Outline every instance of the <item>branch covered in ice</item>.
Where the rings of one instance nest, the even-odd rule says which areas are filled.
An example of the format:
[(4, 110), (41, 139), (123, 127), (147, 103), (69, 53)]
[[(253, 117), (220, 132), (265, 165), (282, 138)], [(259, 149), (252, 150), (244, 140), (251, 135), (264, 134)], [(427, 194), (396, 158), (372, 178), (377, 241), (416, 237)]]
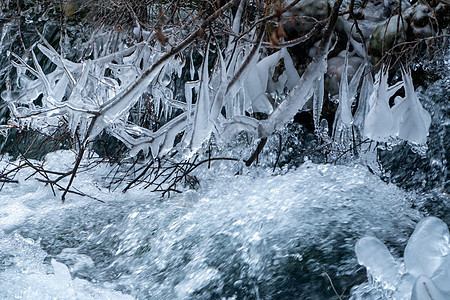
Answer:
[[(90, 42), (94, 49), (90, 58), (74, 63), (58, 53), (41, 35), (42, 43), (31, 47), (28, 58), (11, 53), (17, 72), (15, 89), (4, 91), (1, 95), (11, 111), (9, 122), (11, 126), (34, 129), (48, 134), (64, 124), (73, 136), (78, 135), (84, 143), (92, 141), (102, 132), (106, 132), (123, 142), (130, 149), (129, 156), (135, 156), (141, 151), (155, 158), (165, 156), (176, 144), (194, 153), (214, 134), (217, 140), (227, 140), (243, 130), (259, 138), (266, 137), (285, 126), (311, 98), (315, 127), (319, 128), (325, 95), (324, 76), (327, 70), (330, 41), (338, 17), (340, 1), (336, 2), (313, 58), (300, 77), (290, 54), (286, 48), (271, 53), (261, 47), (267, 29), (266, 21), (277, 17), (277, 12), (249, 27), (244, 21), (244, 11), (247, 1), (232, 0), (218, 9), (202, 22), (195, 25), (184, 39), (166, 39), (163, 32), (145, 33), (148, 39), (130, 46), (125, 36), (115, 37), (113, 33), (101, 33), (108, 42), (104, 45), (96, 45), (94, 36)], [(361, 64), (355, 74), (349, 75), (349, 54), (347, 50), (339, 90), (339, 105), (335, 118), (333, 133), (335, 142), (346, 145), (351, 142), (355, 127), (358, 134), (376, 141), (386, 141), (397, 138), (416, 144), (425, 144), (431, 117), (422, 107), (415, 93), (409, 71), (402, 70), (403, 81), (389, 87), (387, 72), (378, 73), (374, 84), (367, 64)], [(199, 37), (207, 37), (210, 24), (225, 12), (230, 13), (230, 36), (225, 45), (210, 35), (207, 41), (198, 41)], [(389, 107), (389, 99), (403, 86), (405, 97), (397, 97), (394, 107)], [(44, 72), (42, 56), (46, 57), (54, 67), (51, 72)], [(201, 66), (196, 70), (193, 54), (201, 58)], [(229, 10), (234, 4), (237, 8), (233, 19)], [(354, 116), (351, 111), (356, 101), (359, 105)], [(194, 50), (194, 41), (201, 45)], [(190, 52), (189, 63), (184, 55)], [(299, 1), (293, 1), (283, 11)]]

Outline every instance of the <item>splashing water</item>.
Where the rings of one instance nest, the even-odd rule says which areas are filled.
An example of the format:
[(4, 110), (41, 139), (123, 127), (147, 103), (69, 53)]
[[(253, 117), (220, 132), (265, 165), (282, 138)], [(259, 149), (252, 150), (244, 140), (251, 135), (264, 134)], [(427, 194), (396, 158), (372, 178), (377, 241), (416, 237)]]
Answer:
[[(109, 169), (105, 166), (78, 175), (78, 188), (106, 202), (102, 203), (75, 196), (62, 206), (52, 195), (50, 189), (32, 181), (21, 181), (20, 187), (9, 185), (4, 187), (0, 196), (0, 227), (4, 233), (0, 237), (1, 243), (0, 278), (9, 284), (1, 284), (0, 297), (85, 299), (90, 298), (124, 298), (125, 294), (142, 299), (206, 299), (228, 297), (239, 299), (251, 298), (270, 299), (321, 299), (335, 297), (327, 273), (340, 293), (365, 280), (365, 274), (358, 267), (353, 250), (357, 240), (365, 235), (376, 235), (389, 244), (403, 248), (419, 214), (409, 207), (408, 195), (392, 185), (386, 184), (360, 166), (328, 166), (306, 163), (299, 168), (283, 175), (274, 176), (261, 170), (242, 176), (219, 176), (212, 180), (205, 180), (200, 191), (188, 191), (181, 195), (168, 199), (161, 199), (142, 190), (132, 190), (125, 194), (109, 192), (98, 184)], [(57, 152), (47, 157), (47, 163), (52, 164), (73, 159), (69, 152)]]

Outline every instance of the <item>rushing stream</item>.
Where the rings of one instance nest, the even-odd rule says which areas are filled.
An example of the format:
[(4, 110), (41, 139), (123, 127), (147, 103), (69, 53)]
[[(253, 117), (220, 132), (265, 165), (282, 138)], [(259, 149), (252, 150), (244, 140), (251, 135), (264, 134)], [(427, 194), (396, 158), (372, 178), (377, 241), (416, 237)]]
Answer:
[[(104, 166), (78, 176), (78, 188), (106, 202), (101, 203), (91, 199), (73, 196), (63, 205), (52, 194), (51, 189), (33, 180), (25, 181), (24, 173), (20, 185), (4, 185), (0, 198), (0, 298), (49, 299), (124, 299), (125, 295), (140, 299), (327, 299), (336, 297), (328, 276), (339, 293), (350, 294), (351, 287), (366, 281), (365, 269), (358, 265), (354, 251), (355, 242), (364, 235), (375, 235), (399, 256), (420, 215), (417, 211), (409, 208), (414, 195), (407, 194), (392, 184), (387, 184), (361, 166), (341, 166), (319, 165), (307, 163), (278, 177), (260, 170), (241, 176), (221, 176), (204, 181), (199, 191), (189, 191), (168, 199), (162, 199), (143, 190), (132, 190), (126, 193), (109, 192), (99, 184), (108, 167)], [(73, 158), (67, 151), (50, 154), (47, 158), (48, 165), (62, 167), (60, 161), (70, 162)]]
[[(265, 150), (273, 156), (262, 153), (259, 166), (246, 169), (241, 176), (215, 167), (216, 173), (198, 168), (199, 188), (165, 198), (137, 187), (124, 193), (106, 188), (107, 177), (112, 167), (106, 164), (78, 173), (73, 187), (92, 197), (70, 194), (65, 203), (61, 203), (61, 193), (37, 181), (33, 170), (25, 168), (13, 178), (20, 183), (0, 183), (0, 299), (149, 299), (153, 300), (194, 299), (278, 299), (283, 300), (326, 299), (376, 300), (385, 298), (423, 300), (416, 291), (426, 284), (431, 288), (436, 283), (444, 300), (450, 293), (450, 248), (448, 228), (450, 221), (449, 183), (448, 178), (450, 63), (448, 52), (445, 58), (415, 66), (411, 75), (403, 73), (405, 100), (408, 89), (419, 92), (414, 108), (425, 108), (431, 120), (422, 129), (419, 139), (396, 140), (396, 145), (386, 144), (385, 150), (378, 149), (378, 160), (359, 157), (357, 162), (339, 155), (341, 165), (324, 164), (325, 149), (311, 131), (297, 124), (287, 127), (292, 133), (271, 134)], [(121, 58), (108, 60), (109, 67), (100, 59), (93, 63), (52, 66), (45, 60), (41, 70), (59, 96), (61, 112), (69, 112), (71, 131), (82, 131), (79, 109), (65, 109), (90, 102), (116, 98), (107, 86), (111, 82), (125, 91), (136, 76), (147, 73), (150, 62), (163, 53), (158, 45), (156, 52), (146, 44), (145, 58), (123, 53)], [(16, 99), (6, 88), (15, 72), (26, 74), (25, 67), (11, 72), (11, 52), (22, 51), (20, 43), (32, 44), (39, 39), (36, 30), (58, 44), (61, 15), (57, 15), (56, 22), (30, 8), (22, 12), (21, 28), (9, 10), (1, 11), (2, 34), (0, 38), (0, 87), (9, 105), (0, 106), (0, 133), (6, 136), (10, 126), (19, 128), (19, 124), (9, 123), (8, 109)], [(186, 101), (186, 119), (180, 118), (187, 128), (200, 128), (200, 138), (193, 134), (192, 141), (198, 147), (212, 132), (201, 133), (206, 125), (212, 127), (208, 115), (216, 109), (216, 119), (227, 117), (222, 106), (213, 109), (204, 104), (205, 113), (191, 125), (191, 104), (208, 103), (210, 91), (238, 85), (224, 85), (218, 73), (209, 75), (208, 63), (203, 63), (204, 73), (197, 69), (199, 80), (194, 82), (194, 65), (191, 51), (190, 85), (186, 91), (184, 79), (174, 83), (168, 76), (176, 71), (187, 78), (184, 59), (175, 58), (152, 89), (164, 108), (169, 108), (166, 91), (174, 102)], [(285, 49), (283, 58), (273, 54), (258, 66), (253, 58), (252, 73), (261, 72), (265, 80), (253, 82), (254, 76), (242, 82), (244, 96), (265, 99), (258, 105), (272, 105), (266, 97), (256, 97), (256, 91), (262, 95), (271, 89), (270, 101), (278, 101), (278, 89), (285, 91), (286, 87), (278, 80), (280, 69), (291, 69), (291, 76), (285, 73), (284, 82), (300, 80)], [(51, 109), (42, 104), (42, 116), (34, 111), (44, 100), (53, 105), (38, 87), (46, 86), (34, 78), (25, 77), (23, 83), (34, 82), (26, 92), (31, 93), (29, 102), (16, 102), (18, 112), (29, 106), (33, 121), (47, 127)], [(108, 126), (115, 128), (120, 120), (128, 125), (128, 118), (120, 118), (136, 95), (126, 92), (130, 99), (120, 100), (122, 109), (110, 109), (113, 105), (104, 106), (101, 125), (94, 129), (98, 133)], [(72, 152), (59, 150), (44, 157), (47, 170), (66, 172), (73, 167), (76, 158)], [(67, 46), (76, 60), (88, 29), (75, 22), (76, 27), (68, 27)], [(166, 137), (149, 138), (148, 143), (156, 141), (152, 153), (160, 148), (169, 149), (187, 130), (174, 127)], [(323, 99), (322, 73), (317, 65), (317, 80), (309, 95), (307, 86), (291, 99)], [(64, 75), (72, 73), (95, 83), (74, 89)], [(263, 132), (270, 134), (281, 124), (287, 123), (293, 117), (287, 110)], [(392, 107), (385, 107), (388, 114), (376, 114), (380, 119), (371, 118), (370, 132), (383, 127)], [(342, 128), (356, 128), (350, 107), (357, 90), (354, 85), (354, 93), (341, 92), (347, 96), (349, 121)], [(17, 143), (14, 137), (1, 140), (0, 150), (17, 157), (9, 143)], [(361, 90), (372, 96), (372, 85), (361, 83), (358, 99), (363, 99)], [(137, 74), (121, 71), (121, 59), (127, 71), (136, 58)], [(389, 141), (399, 135), (392, 126), (387, 126), (390, 132), (382, 132)], [(426, 279), (421, 269), (429, 259), (434, 263)], [(0, 170), (15, 160), (6, 155), (0, 159)], [(39, 60), (53, 52), (35, 48)], [(92, 90), (102, 78), (107, 80), (101, 90)], [(50, 151), (38, 142), (38, 156)], [(169, 109), (162, 120), (164, 124), (175, 110)], [(57, 125), (64, 114), (53, 113)], [(246, 110), (239, 108), (240, 117), (247, 117)], [(192, 89), (200, 96), (193, 102)], [(283, 170), (271, 171), (276, 163)], [(413, 234), (414, 228), (421, 219), (419, 230)], [(105, 148), (115, 148), (105, 139)], [(66, 98), (79, 92), (82, 97)], [(53, 145), (49, 148), (59, 149), (65, 145)], [(405, 131), (416, 133), (417, 126)], [(227, 76), (226, 63), (220, 63)], [(177, 89), (184, 94), (176, 99)], [(209, 62), (207, 50), (203, 62)], [(249, 157), (248, 153), (231, 157)], [(427, 254), (422, 256), (422, 243)], [(135, 146), (135, 154), (143, 149)], [(419, 74), (422, 67), (427, 76)]]

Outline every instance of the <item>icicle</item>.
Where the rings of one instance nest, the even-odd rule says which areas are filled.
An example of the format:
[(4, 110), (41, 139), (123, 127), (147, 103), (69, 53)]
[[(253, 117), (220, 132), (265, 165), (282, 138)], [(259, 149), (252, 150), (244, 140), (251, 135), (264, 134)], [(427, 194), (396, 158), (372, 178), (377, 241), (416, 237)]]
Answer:
[(227, 78), (227, 72), (225, 62), (222, 54), (219, 50), (218, 55), (218, 75), (216, 74), (217, 79), (218, 83), (218, 88), (211, 106), (210, 115), (210, 120), (215, 127), (216, 131), (219, 130), (220, 124), (219, 118), (222, 116), (221, 113), (224, 103), (224, 97), (226, 89), (228, 83)]
[(402, 82), (398, 83), (393, 86), (389, 87), (387, 82), (388, 76), (388, 69), (383, 72), (380, 70), (376, 77), (376, 80), (374, 90), (370, 96), (368, 103), (369, 107), (368, 112), (365, 118), (364, 127), (364, 135), (372, 140), (384, 142), (387, 141), (391, 137), (395, 136), (394, 129), (394, 119), (389, 104), (389, 99), (403, 84)]
[(313, 93), (313, 115), (314, 123), (316, 131), (320, 131), (320, 118), (322, 110), (323, 105), (324, 93), (324, 80), (323, 75), (322, 77), (318, 77), (314, 82)]
[(185, 87), (185, 96), (187, 107), (187, 109), (186, 109), (188, 117), (187, 116), (188, 124), (191, 124), (192, 120), (191, 121), (192, 109), (192, 97), (193, 97), (192, 93), (192, 89), (194, 89), (199, 86), (200, 82), (198, 81), (189, 81), (191, 82), (186, 82)]
[(392, 113), (395, 119), (393, 133), (402, 139), (415, 144), (425, 144), (427, 139), (428, 132), (431, 122), (431, 116), (422, 106), (415, 92), (411, 76), (410, 71), (406, 72), (402, 67), (402, 77), (404, 82), (405, 96), (403, 99), (395, 101), (396, 103), (392, 109)]
[(190, 143), (190, 147), (192, 151), (196, 151), (200, 147), (204, 140), (208, 138), (211, 131), (211, 125), (209, 121), (210, 109), (209, 75), (208, 65), (209, 51), (209, 44), (208, 44), (204, 58), (200, 75), (199, 76), (201, 79), (198, 96), (196, 104), (196, 109), (194, 117), (193, 129), (193, 133), (192, 138)]
[(194, 64), (193, 59), (193, 49), (191, 49), (190, 54), (190, 77), (192, 82), (194, 80), (195, 72)]
[[(358, 106), (354, 116), (354, 120), (353, 124), (359, 133), (360, 137), (362, 137), (364, 130), (365, 117), (366, 117), (369, 107), (368, 102), (370, 97), (373, 92), (374, 85), (373, 82), (373, 78), (370, 72), (366, 72), (365, 76), (364, 76), (359, 96)], [(369, 68), (365, 67), (364, 69), (366, 70)]]
[[(351, 144), (352, 140), (352, 126), (353, 118), (351, 110), (352, 103), (355, 97), (356, 91), (354, 82), (356, 82), (360, 79), (355, 77), (362, 72), (356, 72), (351, 84), (349, 86), (348, 79), (348, 51), (345, 56), (344, 65), (339, 88), (339, 103), (335, 117), (333, 128), (333, 138), (336, 142), (345, 147)], [(355, 94), (352, 94), (353, 91)]]
[[(292, 119), (299, 109), (303, 107), (309, 98), (312, 92), (314, 81), (323, 76), (327, 69), (327, 62), (326, 57), (328, 53), (326, 50), (321, 50), (317, 58), (310, 63), (300, 79), (293, 89), (290, 92), (286, 98), (274, 111), (267, 120), (261, 121), (258, 127), (257, 132), (258, 137), (262, 137), (267, 136), (283, 126)], [(328, 49), (328, 46), (323, 49)]]

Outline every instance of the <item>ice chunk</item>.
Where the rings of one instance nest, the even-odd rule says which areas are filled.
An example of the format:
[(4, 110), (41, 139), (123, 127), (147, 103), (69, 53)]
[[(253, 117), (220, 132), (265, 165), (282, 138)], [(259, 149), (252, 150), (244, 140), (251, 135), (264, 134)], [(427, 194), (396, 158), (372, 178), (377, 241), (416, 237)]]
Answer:
[(447, 300), (450, 298), (450, 294), (445, 294), (439, 290), (433, 282), (427, 277), (422, 275), (418, 277), (415, 283), (412, 291), (411, 300)]
[(67, 287), (69, 286), (71, 282), (71, 278), (70, 273), (67, 266), (65, 264), (58, 262), (54, 259), (52, 259), (51, 262), (53, 269), (55, 277), (55, 280), (60, 284)]
[(432, 278), (433, 281), (439, 289), (446, 292), (450, 292), (450, 258), (448, 255), (445, 260), (434, 273), (434, 275)]
[(394, 289), (399, 276), (399, 272), (397, 264), (395, 260), (385, 245), (375, 237), (368, 236), (362, 238), (356, 243), (355, 250), (359, 264), (363, 265), (366, 267), (368, 274), (370, 274), (375, 282), (380, 282), (384, 288), (390, 289)]
[(431, 278), (443, 263), (450, 252), (449, 237), (449, 230), (446, 224), (440, 219), (433, 217), (429, 217), (420, 221), (408, 242), (408, 243), (405, 249), (404, 258), (406, 270), (414, 276), (424, 275)]

